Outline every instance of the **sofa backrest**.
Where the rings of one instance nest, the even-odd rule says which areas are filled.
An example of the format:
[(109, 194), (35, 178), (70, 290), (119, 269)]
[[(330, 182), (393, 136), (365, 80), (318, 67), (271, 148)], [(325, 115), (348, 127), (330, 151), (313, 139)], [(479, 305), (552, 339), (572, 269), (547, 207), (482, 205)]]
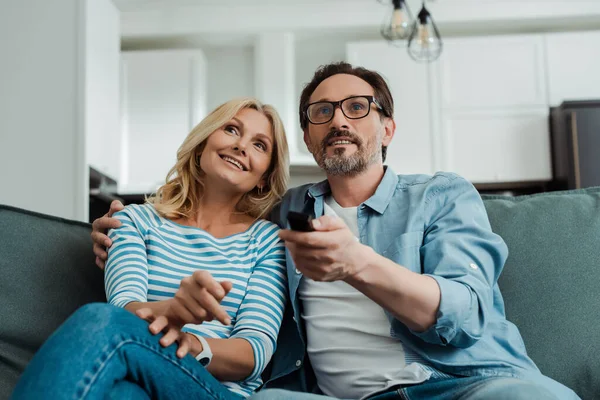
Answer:
[[(597, 292), (600, 281), (600, 187), (574, 191), (546, 193), (521, 197), (483, 196), (493, 230), (504, 238), (509, 248), (509, 256), (499, 283), (505, 302), (507, 317), (519, 327), (530, 355), (543, 373), (572, 388), (584, 399), (600, 399), (600, 297)], [(33, 354), (52, 332), (78, 307), (89, 302), (105, 301), (102, 272), (95, 267), (90, 236), (90, 225), (0, 205), (0, 378), (0, 399), (8, 398), (20, 374)]]
[(509, 256), (499, 280), (499, 285), (505, 302), (507, 318), (516, 324), (523, 336), (528, 353), (544, 374), (572, 388), (584, 399), (600, 399), (600, 297), (598, 292), (600, 284), (600, 187), (581, 190), (545, 193), (528, 196), (509, 197), (499, 196), (483, 196), (493, 230), (505, 239), (509, 249)]
[(80, 306), (90, 302), (105, 301), (102, 272), (95, 266), (90, 235), (91, 229), (90, 225), (0, 205), (0, 399), (8, 398), (20, 374), (34, 353), (54, 330), (72, 313)]

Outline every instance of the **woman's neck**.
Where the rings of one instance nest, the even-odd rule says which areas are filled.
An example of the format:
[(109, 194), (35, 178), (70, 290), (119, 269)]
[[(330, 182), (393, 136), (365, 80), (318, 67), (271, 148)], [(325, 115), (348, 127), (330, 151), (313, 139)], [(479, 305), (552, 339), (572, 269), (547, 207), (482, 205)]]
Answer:
[(206, 231), (216, 237), (224, 237), (245, 231), (252, 223), (254, 219), (246, 214), (237, 210), (237, 205), (242, 197), (242, 195), (234, 195), (221, 191), (216, 190), (206, 192), (202, 195), (195, 211), (192, 212), (188, 218), (182, 218), (173, 221), (180, 224), (197, 227)]

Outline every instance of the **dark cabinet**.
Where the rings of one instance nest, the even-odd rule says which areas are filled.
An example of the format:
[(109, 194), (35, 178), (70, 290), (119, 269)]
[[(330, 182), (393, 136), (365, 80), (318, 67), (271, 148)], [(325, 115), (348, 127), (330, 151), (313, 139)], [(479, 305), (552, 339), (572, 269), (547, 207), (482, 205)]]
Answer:
[(560, 107), (552, 108), (550, 112), (552, 140), (554, 189), (573, 189), (594, 186), (600, 186), (600, 100), (594, 101), (572, 101), (564, 102)]

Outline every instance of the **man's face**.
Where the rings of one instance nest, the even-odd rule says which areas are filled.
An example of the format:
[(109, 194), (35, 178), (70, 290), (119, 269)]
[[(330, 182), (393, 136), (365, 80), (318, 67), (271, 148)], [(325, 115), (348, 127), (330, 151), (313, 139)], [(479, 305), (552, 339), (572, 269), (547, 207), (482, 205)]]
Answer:
[[(393, 121), (387, 117), (382, 121), (380, 113), (375, 105), (371, 104), (370, 112), (366, 117), (359, 119), (351, 119), (345, 116), (339, 107), (335, 109), (332, 120), (323, 124), (316, 125), (309, 122), (304, 134), (305, 143), (320, 167), (329, 175), (354, 176), (366, 171), (373, 164), (382, 163), (381, 150), (382, 145), (388, 145), (393, 135)], [(330, 77), (320, 83), (310, 97), (309, 104), (321, 101), (339, 101), (353, 96), (374, 95), (374, 89), (365, 81), (353, 75), (339, 74)]]

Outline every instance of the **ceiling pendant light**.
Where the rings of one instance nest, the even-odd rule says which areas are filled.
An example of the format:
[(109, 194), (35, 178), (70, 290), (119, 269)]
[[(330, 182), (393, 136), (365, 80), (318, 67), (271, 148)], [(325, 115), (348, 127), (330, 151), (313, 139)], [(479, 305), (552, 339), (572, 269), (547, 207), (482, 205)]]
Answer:
[(411, 58), (419, 62), (432, 62), (438, 59), (442, 52), (443, 46), (442, 39), (438, 29), (425, 5), (425, 1), (423, 0), (423, 6), (414, 23), (408, 42), (408, 52)]
[(394, 44), (401, 40), (405, 40), (410, 36), (413, 26), (413, 16), (405, 0), (392, 0), (391, 3), (393, 6), (389, 15), (385, 19), (381, 26), (381, 35), (387, 40)]

